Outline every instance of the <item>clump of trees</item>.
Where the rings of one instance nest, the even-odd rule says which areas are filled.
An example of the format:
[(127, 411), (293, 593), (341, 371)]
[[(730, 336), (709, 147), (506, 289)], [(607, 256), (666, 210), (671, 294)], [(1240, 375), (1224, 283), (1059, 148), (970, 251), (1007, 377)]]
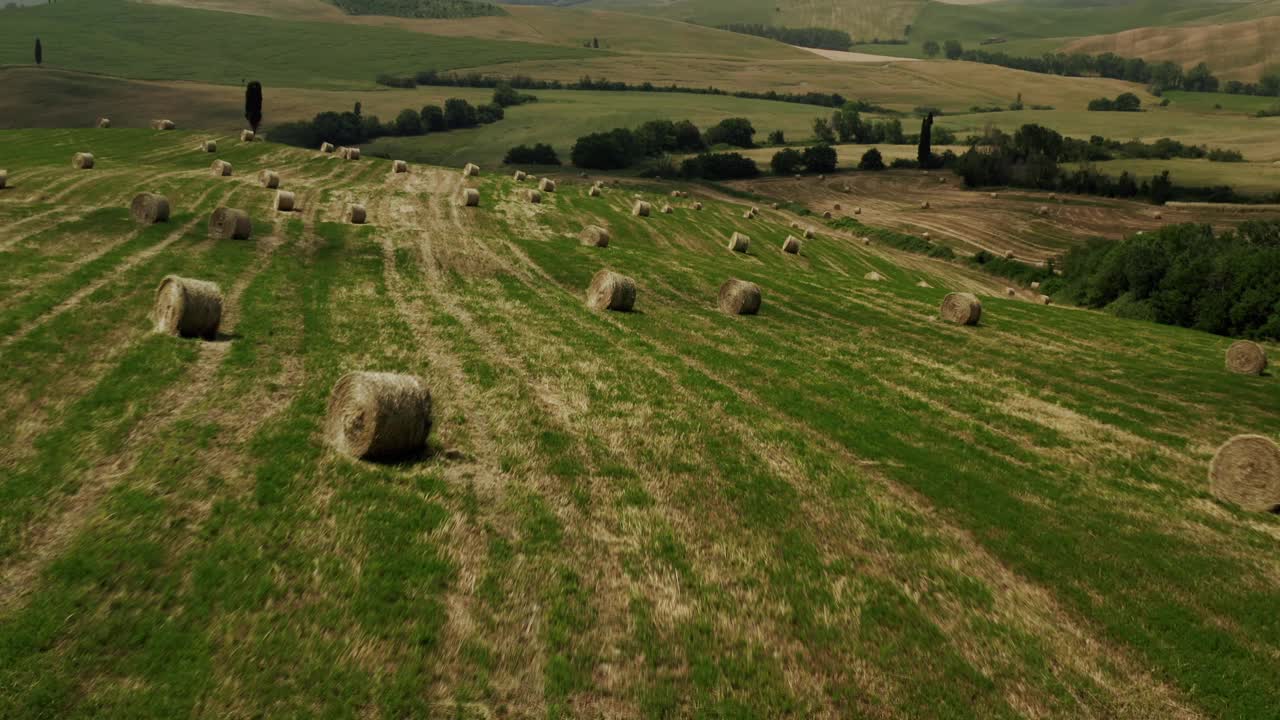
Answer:
[(708, 144), (697, 127), (690, 121), (653, 120), (645, 123), (634, 129), (618, 128), (605, 132), (594, 133), (578, 138), (570, 152), (572, 164), (587, 169), (610, 170), (627, 168), (646, 158), (657, 158), (672, 153), (693, 153), (705, 150)]
[(871, 171), (881, 171), (886, 169), (882, 155), (879, 150), (875, 148), (871, 148), (863, 154), (858, 166), (858, 170)]
[(774, 155), (770, 162), (771, 170), (777, 175), (791, 175), (799, 172), (820, 173), (834, 172), (838, 165), (838, 152), (828, 144), (823, 143), (806, 148), (802, 151), (792, 148), (785, 148)]
[(705, 134), (705, 144), (709, 146), (726, 145), (747, 149), (755, 147), (754, 136), (756, 132), (750, 121), (746, 118), (728, 118), (707, 130)]
[(349, 15), (377, 15), (412, 18), (428, 18), (443, 19), (506, 15), (505, 11), (495, 4), (478, 0), (333, 0), (333, 3)]
[(1125, 92), (1114, 99), (1102, 98), (1091, 100), (1086, 108), (1090, 111), (1115, 112), (1141, 112), (1141, 99), (1134, 93)]
[(1105, 308), (1119, 315), (1196, 329), (1220, 335), (1280, 340), (1280, 221), (1249, 221), (1233, 231), (1216, 233), (1207, 225), (1176, 225), (1119, 242), (1098, 240), (1073, 249), (1063, 258), (1062, 277), (1051, 280), (1048, 289), (1057, 298), (1096, 308)]
[(549, 144), (540, 143), (532, 146), (520, 145), (510, 148), (504, 157), (503, 164), (536, 165), (551, 165), (558, 166), (562, 164), (556, 152)]
[(735, 152), (724, 153), (703, 153), (685, 160), (681, 166), (680, 173), (684, 178), (715, 180), (746, 179), (761, 175), (757, 165), (753, 160)]
[(288, 122), (274, 127), (269, 134), (273, 141), (300, 147), (316, 147), (323, 141), (343, 145), (359, 145), (385, 136), (404, 137), (420, 136), (431, 133), (471, 128), (500, 121), (505, 115), (502, 105), (491, 103), (476, 107), (464, 99), (452, 98), (446, 101), (444, 107), (429, 105), (420, 110), (404, 109), (391, 122), (383, 122), (375, 115), (364, 115), (358, 102), (350, 112), (321, 112), (309, 121)]
[(245, 103), (245, 117), (252, 130), (256, 133), (258, 130), (263, 118), (263, 99), (261, 82), (256, 81), (252, 81), (246, 86)]
[(830, 29), (813, 27), (801, 28), (791, 28), (754, 23), (735, 23), (717, 26), (721, 30), (762, 37), (797, 46), (845, 51), (852, 46), (853, 40), (847, 32)]

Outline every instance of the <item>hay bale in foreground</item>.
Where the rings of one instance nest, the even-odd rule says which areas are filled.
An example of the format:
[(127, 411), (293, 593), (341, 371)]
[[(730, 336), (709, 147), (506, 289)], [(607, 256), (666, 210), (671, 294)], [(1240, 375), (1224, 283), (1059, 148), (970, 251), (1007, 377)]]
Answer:
[(1035, 281), (1030, 284), (1030, 288), (1033, 290), (1038, 290), (1041, 286), (1040, 282), (1036, 281)]
[(335, 152), (335, 146), (331, 143), (326, 142), (322, 142), (319, 148), (320, 152), (327, 154), (331, 154)]
[(170, 214), (170, 204), (167, 198), (161, 195), (148, 192), (143, 192), (134, 197), (130, 206), (130, 216), (137, 223), (149, 225), (168, 221)]
[(248, 213), (239, 209), (219, 207), (211, 214), (208, 226), (208, 233), (210, 238), (223, 240), (232, 239), (242, 240), (249, 239), (252, 233), (252, 224)]
[(730, 277), (721, 287), (718, 296), (718, 306), (721, 311), (733, 315), (753, 315), (758, 314), (762, 299), (761, 291), (758, 285), (754, 283)]
[(393, 174), (401, 174), (409, 172), (409, 167), (406, 161), (400, 160), (393, 160), (392, 169)]
[(198, 147), (198, 151), (206, 153), (217, 153), (217, 141), (207, 140), (202, 142)]
[(785, 254), (799, 254), (801, 249), (801, 241), (794, 236), (788, 235), (784, 241), (782, 248)]
[(73, 155), (72, 163), (72, 167), (76, 169), (92, 169), (95, 164), (95, 157), (90, 153), (78, 152)]
[(922, 209), (927, 210), (931, 208), (931, 203), (928, 201), (923, 201), (920, 205), (921, 210)]
[(539, 190), (531, 189), (526, 192), (526, 197), (527, 201), (533, 204), (540, 204), (542, 201), (542, 196)]
[(842, 207), (840, 203), (835, 203), (833, 206), (833, 210), (836, 211), (841, 211)]
[(663, 214), (671, 214), (674, 212), (672, 206), (668, 204), (664, 204), (660, 211)]
[(480, 172), (480, 167), (472, 163), (468, 163), (464, 165), (463, 172), (463, 177), (472, 177), (479, 176)]
[(102, 129), (107, 129), (111, 127), (111, 120), (106, 117), (100, 117), (96, 123), (96, 127)]
[(154, 332), (185, 337), (199, 337), (209, 340), (216, 339), (222, 315), (223, 297), (220, 287), (212, 282), (170, 275), (163, 279), (157, 290), (153, 312)]
[(1048, 305), (1052, 304), (1052, 299), (1050, 296), (1041, 294), (1039, 298), (1039, 302), (1044, 305)]
[(697, 211), (701, 211), (703, 208), (703, 204), (700, 202), (695, 202), (692, 207), (693, 209)]
[(992, 199), (998, 199), (999, 195), (999, 194), (995, 192), (993, 192), (989, 194)]
[(872, 244), (872, 239), (869, 237), (865, 236), (861, 238), (861, 242), (865, 245), (870, 246), (868, 245)]
[(295, 207), (296, 198), (294, 193), (287, 191), (281, 190), (277, 192), (275, 204), (277, 210), (283, 212), (292, 212)]
[(538, 187), (540, 191), (550, 193), (556, 192), (557, 186), (555, 181), (545, 177), (540, 179)]
[(258, 175), (258, 180), (261, 186), (268, 189), (278, 189), (280, 184), (280, 180), (279, 176), (276, 172), (269, 170), (261, 170)]
[(209, 168), (215, 177), (227, 177), (233, 175), (233, 169), (230, 163), (220, 159), (214, 161)]
[(345, 148), (342, 155), (343, 159), (350, 161), (357, 161), (361, 159), (361, 150), (358, 148)]
[(610, 236), (607, 230), (601, 227), (593, 225), (587, 225), (579, 234), (580, 241), (584, 245), (603, 248), (608, 246), (610, 240)]
[(241, 142), (253, 142), (256, 138), (256, 133), (251, 130), (242, 130), (240, 137)]
[(1247, 434), (1231, 438), (1218, 449), (1210, 464), (1209, 472), (1210, 490), (1215, 497), (1251, 512), (1276, 512), (1280, 507), (1280, 449), (1274, 441), (1264, 436)]
[(1267, 359), (1265, 351), (1261, 345), (1251, 341), (1242, 340), (1233, 343), (1226, 352), (1226, 368), (1233, 372), (1250, 375), (1261, 375), (1267, 367)]
[(167, 131), (176, 129), (176, 125), (173, 121), (166, 119), (152, 120), (152, 128), (156, 130)]
[(1010, 287), (1006, 287), (1006, 295), (1010, 297), (1016, 297), (1017, 292), (1014, 288)]
[(870, 272), (865, 274), (863, 279), (874, 282), (879, 282), (887, 280), (887, 278), (881, 274), (875, 271)]
[(815, 236), (815, 232), (810, 228), (806, 228), (803, 232), (804, 239), (813, 239)]
[(630, 278), (608, 270), (600, 270), (593, 277), (586, 294), (586, 302), (589, 307), (596, 310), (609, 310), (621, 312), (629, 312), (633, 309), (637, 293), (635, 281)]
[(4, 189), (7, 185), (8, 174), (7, 171), (8, 170), (0, 169), (0, 189)]
[(681, 194), (679, 190), (674, 190), (670, 192), (669, 196), (672, 198), (681, 198)]
[(600, 197), (602, 194), (602, 190), (600, 186), (592, 186), (588, 192), (588, 197)]
[(857, 215), (861, 215), (863, 210), (861, 207), (857, 207), (856, 209), (855, 207), (854, 214)]
[(750, 220), (756, 217), (754, 211), (749, 209), (743, 213), (743, 218)]
[(365, 224), (367, 217), (367, 212), (365, 206), (358, 204), (352, 204), (347, 208), (346, 217), (349, 223), (354, 224)]
[(513, 180), (517, 182), (522, 182), (527, 178), (527, 174), (523, 171), (518, 170), (513, 173)]
[(833, 216), (831, 211), (825, 211), (822, 216), (825, 219), (832, 219)]
[(353, 458), (371, 460), (393, 459), (420, 452), (425, 449), (432, 425), (432, 398), (425, 382), (417, 376), (375, 372), (353, 372), (344, 376), (335, 384), (328, 401), (325, 428), (326, 441), (339, 452)]
[(632, 210), (632, 215), (638, 217), (649, 217), (652, 208), (648, 202), (637, 200), (634, 204)]
[(728, 248), (734, 252), (747, 253), (750, 245), (750, 238), (742, 233), (733, 232), (728, 242)]
[(1008, 260), (1015, 260), (1016, 258), (1015, 254), (1011, 251), (1007, 251), (1005, 255), (1005, 259)]
[(927, 231), (921, 234), (922, 239), (927, 240), (925, 241), (931, 240), (931, 233)]
[(982, 306), (977, 297), (969, 293), (953, 293), (947, 295), (944, 299), (940, 310), (941, 316), (944, 321), (967, 326), (978, 325), (982, 312)]
[(461, 204), (465, 207), (478, 207), (480, 203), (480, 194), (478, 190), (473, 188), (468, 188), (463, 190), (462, 195), (462, 200)]

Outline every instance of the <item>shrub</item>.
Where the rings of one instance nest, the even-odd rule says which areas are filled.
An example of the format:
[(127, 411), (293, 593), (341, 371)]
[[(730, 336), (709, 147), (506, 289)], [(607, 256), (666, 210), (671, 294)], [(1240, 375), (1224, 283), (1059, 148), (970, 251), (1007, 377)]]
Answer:
[(638, 156), (638, 147), (634, 134), (628, 129), (620, 128), (607, 132), (590, 134), (579, 138), (571, 150), (571, 159), (573, 164), (581, 168), (605, 170), (626, 168), (630, 166)]
[(825, 173), (832, 172), (836, 169), (838, 162), (837, 151), (829, 145), (821, 144), (804, 149), (802, 160), (805, 167), (810, 173)]
[(526, 145), (518, 145), (508, 150), (503, 162), (507, 164), (538, 165), (558, 165), (562, 164), (555, 151), (550, 145), (541, 143), (530, 147)]
[(492, 100), (493, 103), (502, 107), (511, 107), (537, 101), (537, 97), (529, 94), (522, 94), (517, 91), (511, 86), (509, 82), (504, 81), (498, 83), (495, 88)]
[(416, 136), (424, 134), (425, 130), (422, 121), (420, 113), (410, 109), (405, 109), (399, 114), (394, 122), (392, 129), (394, 134), (398, 136)]
[(1208, 151), (1207, 157), (1212, 162), (1244, 162), (1243, 156), (1238, 150), (1214, 148)]
[(420, 113), (423, 125), (428, 132), (440, 132), (448, 130), (443, 110), (439, 106), (433, 105), (429, 105), (423, 107)]
[(858, 165), (858, 170), (877, 171), (886, 170), (881, 153), (876, 148), (872, 148), (864, 153)]
[(771, 169), (775, 175), (791, 175), (803, 169), (804, 165), (804, 158), (800, 151), (790, 148), (786, 148), (774, 154), (770, 163)]
[(451, 98), (446, 101), (444, 108), (445, 123), (449, 130), (476, 127), (479, 123), (479, 117), (477, 109), (464, 99), (456, 98)]
[(479, 124), (490, 124), (502, 120), (505, 116), (505, 112), (503, 107), (495, 103), (483, 104), (476, 109), (476, 116)]
[(770, 132), (767, 139), (767, 143), (774, 146), (786, 144), (785, 134), (781, 129)]
[(727, 145), (743, 148), (754, 148), (754, 139), (755, 129), (747, 118), (727, 118), (706, 131), (705, 141), (708, 146)]
[(699, 178), (711, 180), (743, 179), (758, 177), (760, 173), (755, 161), (738, 153), (704, 153), (684, 161), (681, 167), (681, 175), (687, 178)]

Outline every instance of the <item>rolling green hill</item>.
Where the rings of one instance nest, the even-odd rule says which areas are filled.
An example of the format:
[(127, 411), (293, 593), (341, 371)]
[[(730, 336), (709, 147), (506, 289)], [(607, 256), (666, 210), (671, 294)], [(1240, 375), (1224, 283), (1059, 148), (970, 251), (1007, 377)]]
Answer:
[[(1280, 517), (1243, 514), (1208, 494), (1204, 467), (1217, 444), (1240, 431), (1280, 436), (1277, 378), (1229, 375), (1222, 366), (1228, 339), (1036, 303), (965, 266), (900, 253), (781, 210), (744, 220), (746, 204), (699, 186), (611, 185), (599, 199), (570, 176), (538, 206), (494, 167), (467, 181), (456, 169), (341, 161), (317, 153), (215, 137), (235, 176), (213, 178), (198, 133), (115, 130), (2, 131), (10, 187), (0, 192), (0, 393), (0, 717), (352, 716), (547, 717), (1268, 717), (1279, 704), (1276, 547)], [(394, 465), (355, 462), (324, 444), (325, 401), (339, 376), (360, 369), (419, 374), (435, 396), (429, 453)], [(225, 297), (218, 341), (184, 340), (150, 332), (154, 287), (169, 273), (218, 282)], [(638, 312), (601, 314), (583, 306), (585, 284), (602, 267), (636, 279)], [(220, 204), (247, 209), (255, 225), (252, 241), (215, 241), (203, 233), (207, 213)], [(718, 312), (716, 291), (729, 276), (759, 283), (765, 302), (758, 317)], [(979, 293), (985, 310), (976, 328), (939, 323), (937, 305), (953, 289)], [(171, 222), (146, 228), (128, 222), (128, 198), (143, 189), (169, 195)], [(298, 198), (298, 211), (278, 214), (255, 173), (269, 167)], [(779, 250), (794, 220), (818, 229), (797, 256)], [(610, 229), (609, 248), (584, 247), (575, 237), (587, 222)], [(634, 195), (676, 208), (642, 220), (629, 214)], [(368, 205), (368, 226), (341, 221), (351, 202)], [(724, 248), (731, 231), (752, 236), (746, 255)], [(71, 170), (74, 151), (95, 152), (94, 170)], [(479, 208), (457, 206), (464, 185), (481, 191)]]

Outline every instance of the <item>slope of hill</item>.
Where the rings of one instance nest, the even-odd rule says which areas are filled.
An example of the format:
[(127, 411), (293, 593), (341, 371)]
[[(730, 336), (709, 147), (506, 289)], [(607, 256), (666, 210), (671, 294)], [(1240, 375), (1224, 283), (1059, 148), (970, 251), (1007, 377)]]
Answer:
[[(600, 199), (571, 177), (537, 206), (508, 178), (418, 166), (398, 176), (385, 161), (344, 162), (313, 153), (216, 137), (236, 175), (212, 178), (197, 134), (83, 130), (4, 132), (10, 187), (0, 192), (0, 361), (0, 469), (0, 716), (130, 717), (339, 715), (493, 717), (904, 717), (928, 711), (945, 717), (1264, 717), (1278, 705), (1280, 627), (1274, 622), (1280, 518), (1239, 514), (1208, 496), (1203, 468), (1216, 445), (1235, 432), (1280, 433), (1277, 379), (1228, 375), (1221, 365), (1227, 339), (1003, 297), (1002, 284), (958, 266), (893, 252), (822, 227), (797, 257), (778, 250), (793, 214), (770, 211), (744, 221), (742, 204), (690, 187), (707, 208), (632, 218), (632, 194), (663, 203), (673, 185), (610, 186)], [(341, 374), (362, 368), (421, 374), (435, 395), (431, 452), (415, 460), (382, 466), (340, 458), (322, 442), (326, 396)], [(225, 294), (222, 335), (212, 343), (151, 334), (148, 317), (156, 284), (168, 273), (217, 281)], [(601, 315), (582, 306), (583, 287), (603, 267), (637, 279), (639, 313)], [(716, 310), (716, 290), (728, 276), (757, 281), (765, 292), (760, 316), (732, 318)], [(253, 241), (212, 241), (202, 231), (208, 211), (224, 204), (252, 213)], [(937, 322), (937, 305), (949, 289), (982, 294), (982, 324), (966, 329)], [(138, 189), (168, 193), (175, 211), (168, 225), (131, 225), (125, 205)], [(254, 174), (274, 168), (300, 200), (297, 212), (277, 213)], [(586, 248), (574, 237), (586, 222), (610, 228), (609, 248)], [(369, 226), (340, 222), (349, 202), (368, 203)], [(94, 171), (72, 171), (67, 159), (81, 149), (98, 155)], [(723, 247), (733, 230), (753, 236), (747, 255)], [(483, 193), (479, 209), (457, 207), (464, 184)]]
[(1197, 25), (1182, 27), (1145, 27), (1112, 34), (1091, 36), (1072, 41), (1063, 46), (1064, 51), (1096, 54), (1111, 52), (1127, 57), (1141, 57), (1149, 61), (1171, 61), (1189, 68), (1200, 62), (1208, 63), (1216, 75), (1226, 79), (1257, 81), (1267, 70), (1275, 70), (1280, 64), (1280, 17), (1272, 16), (1225, 24)]

